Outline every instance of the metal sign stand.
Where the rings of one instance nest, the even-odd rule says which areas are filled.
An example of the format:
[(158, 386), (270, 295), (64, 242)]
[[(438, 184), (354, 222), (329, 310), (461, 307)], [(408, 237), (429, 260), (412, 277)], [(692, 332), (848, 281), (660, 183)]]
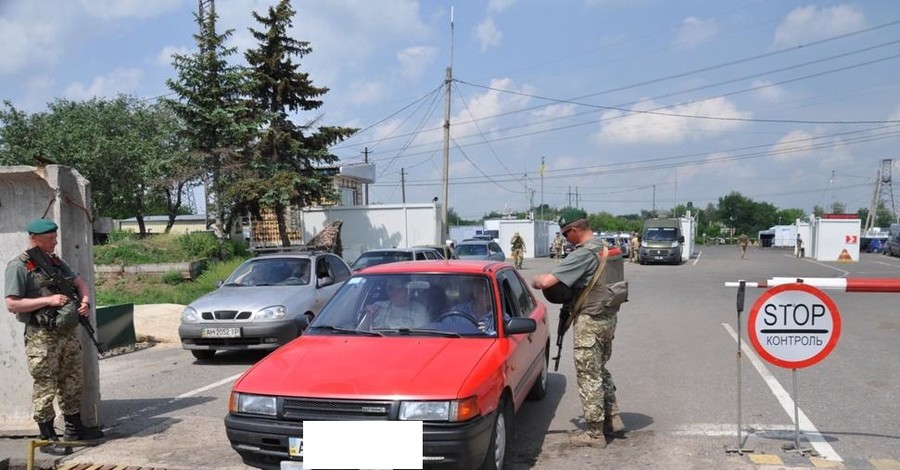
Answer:
[(792, 386), (793, 390), (792, 395), (792, 400), (794, 404), (794, 420), (795, 424), (794, 443), (787, 443), (782, 446), (782, 449), (786, 451), (796, 452), (802, 456), (809, 455), (815, 456), (819, 454), (813, 449), (801, 447), (799, 438), (800, 434), (799, 425), (799, 411), (797, 379), (797, 368), (792, 368)]
[(737, 359), (737, 444), (736, 448), (726, 448), (726, 453), (735, 453), (741, 455), (754, 452), (754, 449), (743, 448), (742, 429), (742, 341), (741, 314), (744, 308), (745, 298), (746, 282), (741, 280), (738, 287), (736, 300), (737, 314), (737, 334), (738, 338)]

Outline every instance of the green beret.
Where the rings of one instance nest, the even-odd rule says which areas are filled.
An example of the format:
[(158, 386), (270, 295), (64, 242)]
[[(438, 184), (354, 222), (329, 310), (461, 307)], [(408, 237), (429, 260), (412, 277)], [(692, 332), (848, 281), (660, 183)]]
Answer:
[(39, 218), (31, 221), (27, 226), (27, 230), (29, 234), (39, 235), (54, 232), (58, 230), (57, 224), (50, 220)]
[(569, 209), (562, 212), (559, 218), (558, 222), (560, 229), (579, 219), (586, 219), (588, 214), (584, 211), (579, 209)]

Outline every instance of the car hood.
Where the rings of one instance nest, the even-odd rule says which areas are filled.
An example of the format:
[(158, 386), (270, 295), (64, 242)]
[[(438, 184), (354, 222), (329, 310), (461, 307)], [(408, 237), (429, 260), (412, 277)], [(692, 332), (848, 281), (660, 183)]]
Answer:
[(189, 305), (199, 311), (228, 310), (253, 311), (274, 305), (284, 305), (290, 309), (291, 307), (313, 298), (315, 291), (313, 286), (308, 285), (304, 286), (275, 286), (247, 287), (222, 287), (201, 297)]
[(266, 395), (354, 399), (378, 397), (388, 397), (392, 399), (442, 398), (456, 398), (462, 385), (496, 339), (490, 338), (379, 337), (363, 337), (340, 335), (303, 335), (261, 361), (246, 373), (235, 385), (234, 391)]

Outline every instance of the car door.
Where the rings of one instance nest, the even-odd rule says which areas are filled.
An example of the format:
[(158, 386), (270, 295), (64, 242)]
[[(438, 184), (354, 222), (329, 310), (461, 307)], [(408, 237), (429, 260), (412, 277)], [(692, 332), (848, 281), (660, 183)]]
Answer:
[[(514, 386), (514, 393), (517, 403), (524, 399), (531, 387), (532, 379), (540, 373), (541, 362), (543, 358), (543, 349), (545, 344), (536, 333), (509, 335), (503, 334), (503, 340), (508, 342), (509, 348), (508, 362), (510, 379)], [(540, 323), (540, 315), (534, 315), (536, 308), (536, 302), (525, 285), (513, 268), (501, 269), (497, 274), (497, 279), (501, 301), (501, 313), (506, 319), (514, 317), (531, 317)], [(546, 314), (542, 319), (546, 324)]]

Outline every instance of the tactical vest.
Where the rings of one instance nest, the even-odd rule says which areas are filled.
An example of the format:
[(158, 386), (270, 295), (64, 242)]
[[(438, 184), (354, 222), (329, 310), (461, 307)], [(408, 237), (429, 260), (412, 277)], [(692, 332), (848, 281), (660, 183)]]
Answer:
[[(51, 330), (71, 331), (78, 324), (78, 305), (71, 300), (62, 307), (45, 307), (35, 311), (26, 313), (17, 313), (16, 316), (19, 321), (31, 326)], [(23, 264), (27, 272), (33, 275), (40, 288), (40, 296), (49, 296), (59, 293), (53, 288), (54, 284), (50, 277), (37, 268), (26, 253), (21, 253), (18, 258)]]

